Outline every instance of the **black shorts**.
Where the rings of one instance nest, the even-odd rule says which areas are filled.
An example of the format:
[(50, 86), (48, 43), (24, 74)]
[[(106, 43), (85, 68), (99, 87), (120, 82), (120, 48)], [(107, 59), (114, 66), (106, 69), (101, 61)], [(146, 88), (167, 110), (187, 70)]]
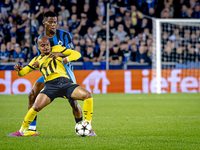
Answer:
[(55, 98), (60, 97), (65, 97), (69, 99), (70, 97), (70, 96), (76, 87), (80, 86), (79, 85), (72, 82), (72, 80), (64, 77), (61, 77), (54, 79), (50, 81), (47, 81), (45, 84), (43, 89), (42, 89), (40, 93), (43, 93), (47, 95), (51, 100), (52, 102)]

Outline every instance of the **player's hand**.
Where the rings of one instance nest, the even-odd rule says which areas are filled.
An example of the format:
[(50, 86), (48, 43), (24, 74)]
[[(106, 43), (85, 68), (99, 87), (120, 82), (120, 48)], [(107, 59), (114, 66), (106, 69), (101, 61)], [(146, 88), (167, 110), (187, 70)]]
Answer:
[(66, 57), (62, 59), (65, 64), (69, 63), (68, 62), (68, 59)]
[(49, 57), (53, 58), (62, 57), (67, 57), (65, 55), (59, 52), (51, 52), (49, 55)]
[(37, 61), (35, 62), (31, 65), (35, 68), (39, 68), (39, 62)]
[(15, 70), (18, 71), (22, 70), (23, 69), (23, 65), (20, 66), (20, 64), (16, 64), (14, 67)]

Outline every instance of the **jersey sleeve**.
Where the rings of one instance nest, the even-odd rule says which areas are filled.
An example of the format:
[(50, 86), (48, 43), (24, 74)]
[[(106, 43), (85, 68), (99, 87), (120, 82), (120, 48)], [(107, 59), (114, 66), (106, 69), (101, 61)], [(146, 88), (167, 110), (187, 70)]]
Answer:
[(74, 46), (72, 42), (73, 37), (71, 33), (67, 32), (62, 33), (64, 34), (64, 38), (68, 40), (65, 40), (64, 46), (68, 48), (69, 49), (74, 49)]
[(36, 69), (31, 65), (36, 61), (36, 58), (37, 57), (33, 58), (29, 64), (21, 70), (16, 73), (20, 76), (20, 77), (25, 75), (34, 70)]
[(66, 56), (68, 56), (68, 61), (78, 60), (81, 56), (81, 54), (77, 51), (69, 49), (66, 47), (59, 45), (54, 46), (52, 48), (52, 52), (59, 52), (65, 55)]
[(67, 50), (67, 47), (59, 45), (54, 45), (56, 46), (51, 47), (51, 52), (58, 52), (62, 53), (66, 48)]
[(62, 53), (67, 56), (68, 56), (68, 61), (72, 61), (77, 60), (81, 57), (81, 54), (77, 51), (69, 49), (67, 49), (62, 52)]

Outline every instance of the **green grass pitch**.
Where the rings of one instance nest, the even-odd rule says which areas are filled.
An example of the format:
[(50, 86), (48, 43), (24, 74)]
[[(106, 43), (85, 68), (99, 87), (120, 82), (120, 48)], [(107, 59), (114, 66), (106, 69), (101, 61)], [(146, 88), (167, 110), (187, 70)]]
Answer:
[[(38, 113), (37, 129), (39, 134), (37, 137), (7, 137), (7, 135), (20, 129), (23, 119), (27, 113), (28, 101), (28, 95), (0, 95), (0, 149), (4, 150), (8, 149), (16, 150), (14, 149), (25, 150), (31, 149), (36, 150), (67, 150), (75, 150), (73, 149), (82, 150), (96, 149), (105, 150), (121, 149), (140, 150), (200, 150), (200, 94), (127, 94), (94, 94), (94, 113), (92, 123), (94, 130), (98, 136), (96, 137), (80, 137), (75, 134), (75, 121), (70, 107), (67, 100), (63, 99), (56, 99), (48, 106)], [(82, 108), (83, 102), (79, 102)]]

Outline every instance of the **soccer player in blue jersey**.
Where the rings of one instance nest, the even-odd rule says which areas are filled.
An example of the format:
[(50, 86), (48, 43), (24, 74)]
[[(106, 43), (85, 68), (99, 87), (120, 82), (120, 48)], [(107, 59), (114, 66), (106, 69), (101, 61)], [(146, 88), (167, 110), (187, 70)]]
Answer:
[[(68, 32), (60, 29), (56, 29), (57, 21), (57, 16), (54, 12), (50, 11), (49, 11), (44, 14), (43, 23), (44, 27), (45, 25), (45, 30), (38, 38), (42, 36), (46, 36), (49, 40), (50, 42), (50, 46), (52, 47), (56, 45), (59, 45), (64, 46), (70, 49), (73, 49), (74, 47), (72, 41), (72, 35)], [(33, 105), (37, 96), (44, 86), (44, 80), (43, 76), (39, 78), (34, 85), (33, 88), (29, 94), (29, 104), (28, 109), (30, 109)], [(69, 102), (72, 108), (73, 114), (75, 118), (76, 123), (80, 121), (82, 121), (82, 110), (77, 100), (68, 99)], [(29, 125), (29, 129), (24, 133), (24, 136), (33, 136), (38, 135), (38, 132), (36, 130), (36, 122), (37, 116), (36, 116), (33, 122)], [(76, 82), (72, 69), (71, 63), (69, 62), (65, 59), (63, 59), (63, 64), (65, 67), (67, 73), (71, 80), (72, 80), (75, 84)], [(67, 57), (61, 53), (59, 53), (53, 52), (55, 53), (51, 53), (51, 57)], [(85, 109), (83, 106), (83, 111), (84, 111), (85, 117), (87, 117), (87, 111), (84, 110)], [(97, 136), (92, 129), (91, 137), (92, 136)], [(38, 56), (40, 53), (40, 51), (38, 49), (37, 44), (37, 40), (36, 42), (36, 46), (38, 51)]]

